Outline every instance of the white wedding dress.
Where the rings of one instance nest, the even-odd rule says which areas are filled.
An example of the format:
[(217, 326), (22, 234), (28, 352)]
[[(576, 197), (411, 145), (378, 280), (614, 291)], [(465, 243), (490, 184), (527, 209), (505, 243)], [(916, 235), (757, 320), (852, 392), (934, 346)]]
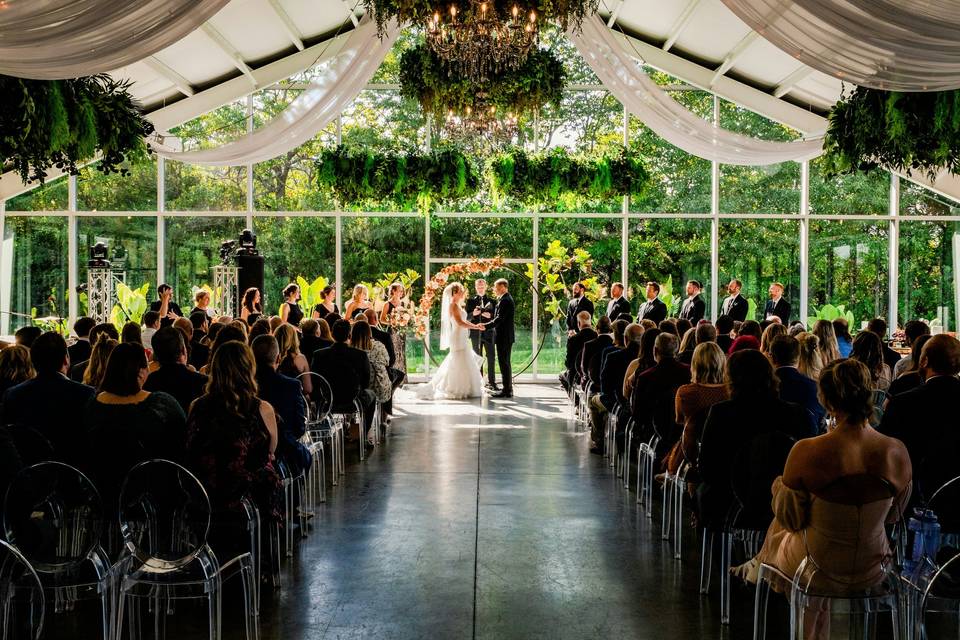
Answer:
[[(469, 336), (469, 330), (449, 317), (450, 299), (449, 292), (445, 290), (443, 298), (444, 305), (441, 323), (441, 348), (450, 350), (429, 382), (417, 388), (416, 395), (421, 400), (444, 400), (474, 398), (482, 396), (483, 382), (480, 366), (482, 358), (473, 352)], [(465, 310), (458, 306), (456, 310), (461, 320), (465, 320)]]

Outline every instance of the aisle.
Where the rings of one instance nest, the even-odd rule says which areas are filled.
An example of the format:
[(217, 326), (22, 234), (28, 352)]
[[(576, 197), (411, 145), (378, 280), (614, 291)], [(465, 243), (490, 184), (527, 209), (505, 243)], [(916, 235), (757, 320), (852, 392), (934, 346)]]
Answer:
[(634, 493), (619, 489), (598, 456), (588, 454), (586, 436), (569, 429), (565, 396), (553, 387), (520, 385), (517, 399), (422, 404), (403, 394), (389, 444), (376, 450), (365, 463), (349, 465), (343, 481), (319, 512), (314, 531), (300, 546), (279, 602), (264, 613), (262, 638), (426, 638), (447, 639), (496, 638), (693, 638), (748, 637), (750, 608), (736, 612), (741, 619), (735, 635), (720, 629), (716, 593), (705, 599), (697, 595), (698, 554), (688, 537), (684, 562), (677, 562), (659, 538), (659, 528), (637, 512)]

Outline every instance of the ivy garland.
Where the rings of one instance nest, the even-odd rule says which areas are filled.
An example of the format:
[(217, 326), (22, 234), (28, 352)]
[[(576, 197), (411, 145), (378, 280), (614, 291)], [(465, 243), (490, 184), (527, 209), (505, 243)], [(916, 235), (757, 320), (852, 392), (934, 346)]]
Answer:
[(404, 52), (400, 60), (400, 92), (402, 97), (418, 101), (424, 113), (432, 113), (441, 120), (451, 112), (460, 115), (465, 113), (468, 107), (475, 111), (493, 106), (502, 114), (517, 114), (537, 110), (549, 103), (559, 105), (562, 99), (566, 76), (563, 64), (552, 52), (538, 48), (532, 51), (522, 65), (516, 70), (499, 76), (487, 82), (478, 83), (450, 72), (449, 66), (423, 43)]
[(153, 125), (145, 119), (140, 108), (128, 90), (129, 82), (115, 80), (106, 74), (66, 80), (42, 81), (0, 76), (0, 102), (6, 106), (0, 112), (0, 163), (11, 163), (23, 181), (43, 180), (51, 166), (75, 174), (78, 170), (77, 165), (99, 154), (98, 170), (107, 173), (113, 172), (126, 173), (121, 163), (144, 157), (147, 150), (144, 138), (153, 132)]
[(829, 171), (834, 174), (859, 170), (864, 171), (879, 167), (900, 171), (919, 170), (934, 178), (944, 167), (954, 174), (960, 172), (960, 91), (901, 93), (857, 87), (850, 95), (841, 99), (831, 111), (825, 145), (825, 158)]

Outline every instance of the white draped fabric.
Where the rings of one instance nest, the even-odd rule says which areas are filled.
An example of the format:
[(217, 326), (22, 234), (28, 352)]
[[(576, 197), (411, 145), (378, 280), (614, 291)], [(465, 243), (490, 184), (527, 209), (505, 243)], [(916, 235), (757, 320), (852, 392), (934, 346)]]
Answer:
[(236, 166), (260, 162), (277, 157), (303, 144), (314, 137), (338, 116), (354, 99), (367, 84), (390, 50), (399, 31), (394, 23), (382, 38), (378, 37), (376, 23), (366, 16), (357, 27), (351, 32), (340, 50), (330, 62), (327, 69), (317, 78), (278, 116), (249, 135), (211, 149), (181, 152), (158, 148), (157, 153), (166, 158), (197, 165), (218, 166)]
[(145, 58), (180, 40), (205, 22), (227, 4), (230, 0), (6, 0), (0, 3), (0, 74), (42, 80), (64, 79), (112, 71)]
[(845, 81), (876, 89), (917, 92), (960, 89), (960, 2), (951, 0), (721, 0), (730, 10), (776, 47), (815, 69)]
[(791, 142), (765, 141), (735, 133), (716, 126), (693, 113), (671, 97), (644, 72), (638, 62), (625, 51), (619, 35), (608, 28), (598, 15), (585, 20), (580, 32), (571, 30), (568, 35), (605, 87), (634, 115), (653, 131), (670, 143), (692, 155), (726, 164), (739, 165), (768, 165), (788, 161), (803, 161), (822, 154), (823, 139), (800, 140)]

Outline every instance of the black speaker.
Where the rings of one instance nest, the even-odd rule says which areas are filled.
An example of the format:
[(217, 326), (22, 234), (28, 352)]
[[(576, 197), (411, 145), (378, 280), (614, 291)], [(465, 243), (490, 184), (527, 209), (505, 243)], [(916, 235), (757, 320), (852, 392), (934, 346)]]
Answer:
[(265, 303), (268, 297), (268, 293), (264, 291), (264, 268), (265, 260), (262, 255), (237, 255), (235, 258), (237, 267), (239, 268), (238, 279), (238, 292), (239, 300), (242, 301), (243, 293), (249, 288), (254, 287), (261, 291), (261, 300), (262, 308), (267, 308)]

